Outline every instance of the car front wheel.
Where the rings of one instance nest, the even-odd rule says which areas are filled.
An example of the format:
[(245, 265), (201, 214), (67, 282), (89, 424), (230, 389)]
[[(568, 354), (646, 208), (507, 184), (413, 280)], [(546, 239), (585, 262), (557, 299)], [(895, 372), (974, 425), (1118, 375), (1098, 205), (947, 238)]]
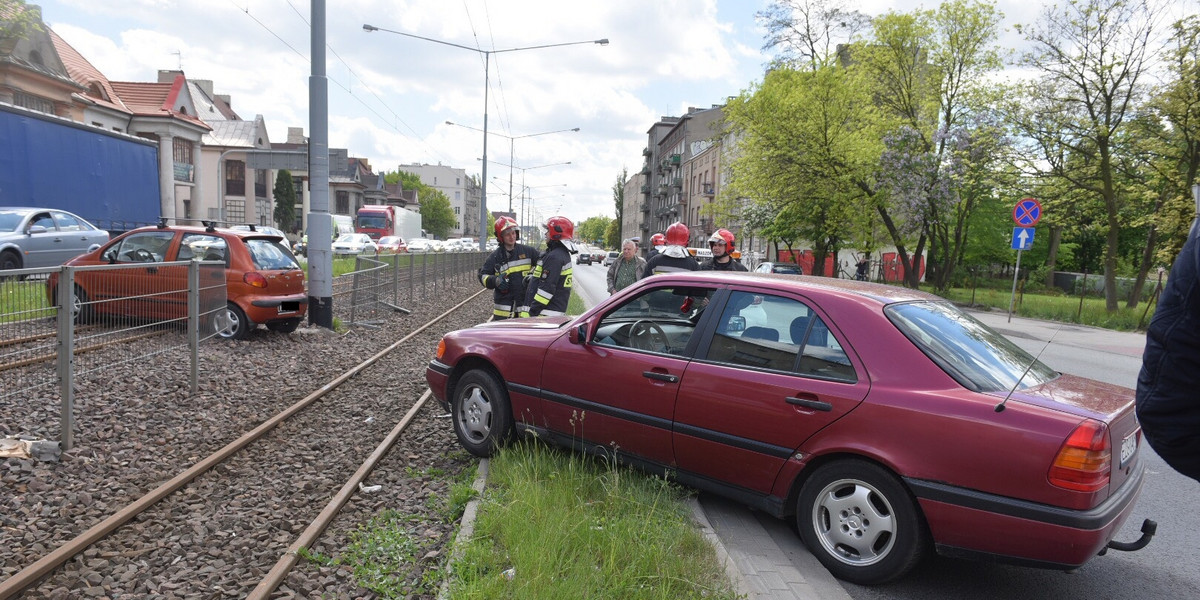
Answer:
[(822, 466), (804, 483), (798, 499), (796, 519), (802, 540), (828, 570), (838, 578), (861, 585), (881, 584), (901, 577), (914, 567), (928, 551), (929, 536), (925, 522), (909, 492), (893, 474), (878, 465), (860, 460), (844, 460)]
[(489, 371), (477, 369), (468, 372), (457, 382), (451, 402), (452, 418), (456, 435), (466, 450), (479, 457), (491, 457), (497, 449), (512, 437), (513, 423), (509, 399), (502, 383)]

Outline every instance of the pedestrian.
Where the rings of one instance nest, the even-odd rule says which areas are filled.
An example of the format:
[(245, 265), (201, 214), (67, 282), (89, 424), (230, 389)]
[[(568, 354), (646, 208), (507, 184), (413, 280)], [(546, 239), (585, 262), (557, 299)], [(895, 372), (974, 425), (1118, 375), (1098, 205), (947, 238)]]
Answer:
[(858, 262), (856, 265), (855, 279), (861, 281), (866, 281), (868, 277), (869, 262), (865, 254)]
[(666, 236), (660, 232), (652, 235), (650, 239), (650, 247), (645, 258), (647, 261), (661, 251), (662, 246), (666, 245)]
[(1171, 467), (1200, 482), (1200, 386), (1200, 261), (1200, 240), (1197, 226), (1193, 225), (1192, 232), (1174, 263), (1147, 330), (1143, 364), (1137, 380), (1136, 399), (1136, 413), (1146, 439), (1158, 455)]
[(646, 265), (646, 260), (637, 255), (637, 245), (632, 239), (625, 239), (622, 244), (622, 254), (608, 267), (607, 278), (607, 288), (610, 295), (630, 285), (641, 278)]
[(690, 235), (688, 227), (680, 222), (676, 222), (667, 228), (665, 235), (665, 245), (661, 246), (661, 251), (648, 259), (642, 277), (647, 277), (651, 275), (670, 272), (695, 271), (699, 269), (699, 262), (686, 250)]
[(519, 227), (515, 220), (506, 216), (501, 216), (495, 221), (494, 229), (499, 245), (487, 258), (479, 271), (479, 278), (484, 287), (494, 290), (493, 296), (494, 304), (492, 316), (489, 320), (496, 321), (515, 317), (523, 310), (528, 311), (528, 306), (523, 303), (525, 295), (524, 279), (537, 264), (539, 259), (539, 252), (533, 247), (517, 243), (520, 236)]
[(735, 245), (735, 238), (731, 231), (722, 228), (715, 231), (709, 239), (708, 243), (713, 256), (701, 263), (700, 270), (730, 271), (747, 272), (747, 268), (739, 262), (734, 260), (731, 255)]
[(558, 216), (549, 218), (546, 224), (546, 236), (547, 250), (531, 273), (531, 279), (525, 291), (525, 306), (519, 315), (523, 317), (564, 315), (568, 307), (573, 281), (571, 254), (578, 252), (573, 240), (573, 223), (565, 217)]

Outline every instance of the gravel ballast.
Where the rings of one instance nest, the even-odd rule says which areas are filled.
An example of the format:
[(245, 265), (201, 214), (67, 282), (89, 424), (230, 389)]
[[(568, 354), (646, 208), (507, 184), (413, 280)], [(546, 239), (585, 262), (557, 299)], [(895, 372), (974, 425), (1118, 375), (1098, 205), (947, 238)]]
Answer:
[[(57, 463), (7, 457), (0, 464), (0, 581), (6, 579), (348, 370), (480, 290), (465, 284), (444, 290), (409, 307), (411, 315), (393, 314), (377, 329), (355, 328), (341, 335), (307, 325), (287, 336), (257, 328), (245, 342), (211, 341), (201, 345), (199, 394), (188, 395), (186, 356), (175, 362), (159, 354), (146, 363), (118, 365), (77, 382), (75, 444)], [(310, 522), (425, 391), (424, 371), (443, 333), (485, 321), (492, 303), (485, 292), (251, 445), (142, 514), (29, 589), (22, 598), (242, 598), (254, 588)], [(443, 509), (452, 480), (475, 463), (459, 446), (440, 406), (431, 398), (381, 463), (355, 495), (311, 550), (332, 560), (324, 564), (302, 560), (272, 597), (329, 598), (375, 598), (377, 594), (356, 585), (350, 565), (336, 564), (351, 543), (352, 533), (390, 509), (403, 517), (420, 552), (395, 569), (397, 578), (411, 583), (404, 596), (432, 599), (454, 527)], [(0, 437), (30, 436), (57, 440), (60, 408), (56, 398), (34, 400), (0, 397)]]

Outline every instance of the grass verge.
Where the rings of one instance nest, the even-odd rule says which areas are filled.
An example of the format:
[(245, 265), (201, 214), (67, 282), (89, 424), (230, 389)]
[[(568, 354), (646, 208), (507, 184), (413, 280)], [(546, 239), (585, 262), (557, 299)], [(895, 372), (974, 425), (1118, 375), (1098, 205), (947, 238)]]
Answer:
[(684, 501), (689, 492), (660, 478), (646, 477), (614, 463), (559, 450), (528, 440), (504, 448), (490, 463), (489, 483), (481, 501), (473, 539), (468, 542), (460, 559), (452, 565), (451, 599), (517, 598), (534, 600), (570, 598), (621, 599), (737, 598), (711, 547), (694, 524)]
[[(1121, 302), (1116, 313), (1107, 313), (1104, 298), (1080, 298), (1076, 296), (1026, 293), (1019, 295), (1013, 313), (1022, 317), (1086, 325), (1121, 331), (1132, 331), (1144, 329), (1153, 315), (1155, 307), (1144, 302), (1132, 309), (1125, 307), (1125, 301)], [(987, 307), (1007, 312), (1012, 298), (1010, 290), (951, 288), (941, 295), (956, 303)]]

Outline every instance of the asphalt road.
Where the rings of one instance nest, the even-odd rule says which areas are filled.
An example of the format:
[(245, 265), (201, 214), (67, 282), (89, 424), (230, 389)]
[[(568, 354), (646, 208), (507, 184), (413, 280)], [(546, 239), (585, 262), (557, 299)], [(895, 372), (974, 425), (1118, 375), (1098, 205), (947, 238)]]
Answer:
[[(1116, 539), (1123, 541), (1138, 539), (1143, 518), (1158, 521), (1158, 533), (1147, 548), (1131, 553), (1111, 551), (1105, 556), (1097, 557), (1076, 572), (1068, 573), (933, 557), (902, 581), (876, 588), (843, 583), (844, 590), (855, 600), (899, 599), (962, 599), (1093, 598), (1097, 599), (1146, 598), (1200, 598), (1200, 555), (1196, 532), (1200, 532), (1200, 512), (1193, 504), (1200, 496), (1200, 484), (1173, 471), (1147, 446), (1143, 446), (1143, 463), (1149, 471), (1136, 509)], [(1056, 370), (1134, 388), (1145, 340), (1141, 334), (1122, 333), (1087, 327), (1049, 323), (1015, 317), (1010, 321), (1004, 312), (974, 313), (980, 319)], [(576, 265), (575, 289), (589, 306), (606, 298), (605, 268), (598, 265)], [(762, 518), (772, 536), (796, 535), (791, 524)]]

